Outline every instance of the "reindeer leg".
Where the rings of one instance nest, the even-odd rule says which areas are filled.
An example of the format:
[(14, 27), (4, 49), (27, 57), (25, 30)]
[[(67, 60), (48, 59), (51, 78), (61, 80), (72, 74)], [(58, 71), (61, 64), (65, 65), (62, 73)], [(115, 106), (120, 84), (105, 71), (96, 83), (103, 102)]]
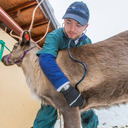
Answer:
[(81, 122), (80, 113), (78, 107), (76, 108), (65, 108), (67, 109), (62, 112), (64, 121), (64, 128), (81, 128)]
[[(65, 99), (61, 93), (55, 92), (57, 93), (50, 93), (49, 95), (49, 93), (46, 94), (50, 99), (53, 103), (56, 108), (59, 109), (63, 116), (64, 122), (64, 128), (81, 128), (81, 121), (80, 112), (78, 107), (69, 107)], [(51, 95), (51, 94), (55, 94), (53, 95), (55, 96)]]

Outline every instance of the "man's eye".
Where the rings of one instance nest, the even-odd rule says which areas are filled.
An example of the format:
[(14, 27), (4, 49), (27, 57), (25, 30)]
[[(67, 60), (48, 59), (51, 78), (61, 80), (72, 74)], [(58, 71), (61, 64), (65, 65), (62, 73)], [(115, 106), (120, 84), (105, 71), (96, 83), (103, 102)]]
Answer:
[(67, 24), (70, 24), (72, 22), (68, 21), (67, 20)]
[(77, 27), (83, 27), (79, 24), (77, 24)]

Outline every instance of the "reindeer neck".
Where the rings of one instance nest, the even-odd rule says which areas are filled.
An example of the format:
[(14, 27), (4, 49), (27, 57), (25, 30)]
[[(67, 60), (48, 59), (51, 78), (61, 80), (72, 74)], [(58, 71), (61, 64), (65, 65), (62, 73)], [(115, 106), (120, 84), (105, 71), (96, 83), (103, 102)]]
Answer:
[(39, 49), (38, 47), (36, 48), (35, 48), (28, 52), (23, 61), (21, 66), (25, 75), (27, 83), (32, 90), (33, 92), (37, 91), (37, 86), (44, 86), (46, 85), (45, 74), (44, 76), (43, 72), (40, 67), (39, 63), (39, 59), (37, 55), (36, 54)]

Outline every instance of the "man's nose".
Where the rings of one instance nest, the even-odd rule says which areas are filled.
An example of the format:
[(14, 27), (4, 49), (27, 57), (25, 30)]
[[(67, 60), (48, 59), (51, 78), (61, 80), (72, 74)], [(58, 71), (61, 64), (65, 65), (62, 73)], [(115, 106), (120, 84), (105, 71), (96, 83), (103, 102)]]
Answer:
[(74, 32), (75, 30), (75, 26), (73, 25), (70, 26), (70, 31)]

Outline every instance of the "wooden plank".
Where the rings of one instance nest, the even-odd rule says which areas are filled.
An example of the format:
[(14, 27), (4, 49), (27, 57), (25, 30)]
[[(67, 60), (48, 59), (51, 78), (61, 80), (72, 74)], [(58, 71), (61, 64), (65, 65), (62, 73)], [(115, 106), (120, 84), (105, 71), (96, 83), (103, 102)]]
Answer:
[(24, 3), (10, 9), (6, 10), (6, 11), (9, 15), (13, 15), (13, 13), (15, 13), (19, 11), (20, 10), (22, 10), (34, 5), (37, 5), (37, 2), (34, 0), (30, 0), (32, 1), (28, 1)]

